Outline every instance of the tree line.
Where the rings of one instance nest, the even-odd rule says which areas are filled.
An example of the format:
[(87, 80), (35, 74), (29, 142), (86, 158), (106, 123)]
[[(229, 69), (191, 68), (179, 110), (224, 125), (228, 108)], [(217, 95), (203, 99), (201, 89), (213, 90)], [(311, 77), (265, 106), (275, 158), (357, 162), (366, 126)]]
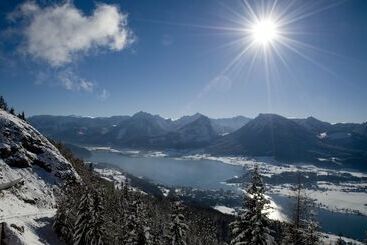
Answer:
[(25, 114), (23, 110), (21, 113), (16, 114), (15, 109), (12, 107), (9, 108), (7, 103), (3, 96), (0, 96), (0, 109), (1, 109), (8, 112), (13, 115), (15, 115), (19, 118), (23, 120), (26, 120)]

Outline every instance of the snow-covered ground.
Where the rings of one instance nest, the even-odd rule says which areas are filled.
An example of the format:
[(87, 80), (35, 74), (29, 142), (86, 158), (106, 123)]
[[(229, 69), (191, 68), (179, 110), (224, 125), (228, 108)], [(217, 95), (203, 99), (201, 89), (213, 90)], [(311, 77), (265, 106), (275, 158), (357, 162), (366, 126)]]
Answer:
[(231, 214), (231, 215), (235, 214), (236, 210), (235, 212), (235, 209), (220, 205), (217, 205), (212, 208), (216, 210), (217, 210), (222, 213), (227, 214)]
[(321, 233), (322, 237), (321, 241), (322, 240), (324, 244), (338, 244), (336, 243), (340, 237), (341, 238), (344, 242), (356, 245), (363, 245), (363, 243), (359, 241), (349, 238), (326, 233)]
[(120, 171), (114, 169), (102, 168), (95, 168), (94, 171), (96, 172), (103, 178), (114, 183), (116, 188), (119, 188), (123, 185), (121, 184), (125, 184), (127, 180), (126, 176)]
[(69, 176), (73, 176), (78, 177), (71, 165), (47, 139), (26, 122), (0, 109), (0, 222), (5, 222), (5, 232), (8, 238), (8, 244), (62, 244), (56, 237), (52, 230), (52, 220), (55, 213), (55, 193), (62, 182), (64, 177)]
[[(359, 213), (367, 216), (367, 192), (357, 192), (345, 191), (339, 186), (329, 183), (329, 185), (321, 185), (328, 188), (324, 190), (315, 190), (305, 189), (305, 193), (311, 198), (315, 200), (315, 202), (319, 204), (323, 207), (331, 211), (342, 212), (348, 212)], [(293, 193), (290, 185), (279, 185), (272, 187), (271, 192), (280, 195), (285, 196), (289, 196)]]

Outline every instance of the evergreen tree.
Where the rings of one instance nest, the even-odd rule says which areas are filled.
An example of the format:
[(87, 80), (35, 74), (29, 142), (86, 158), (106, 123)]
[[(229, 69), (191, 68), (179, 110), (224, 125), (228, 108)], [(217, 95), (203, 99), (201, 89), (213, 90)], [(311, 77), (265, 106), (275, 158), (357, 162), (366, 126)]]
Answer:
[(104, 232), (102, 215), (103, 209), (101, 199), (98, 192), (96, 191), (95, 190), (92, 196), (90, 208), (90, 216), (89, 227), (90, 227), (86, 234), (86, 239), (89, 245), (102, 245), (104, 244), (103, 239), (104, 241)]
[(8, 110), (8, 106), (4, 98), (2, 97), (4, 96), (0, 96), (0, 109), (2, 109), (6, 111)]
[(320, 243), (320, 234), (318, 231), (319, 227), (317, 222), (315, 220), (313, 212), (315, 208), (315, 204), (313, 200), (306, 195), (304, 188), (301, 182), (301, 175), (302, 174), (298, 173), (298, 182), (295, 188), (292, 189), (294, 193), (293, 197), (295, 201), (291, 223), (289, 225), (283, 240), (283, 244), (306, 245), (314, 245)]
[(186, 240), (187, 240), (186, 234), (189, 228), (185, 221), (185, 217), (182, 213), (183, 208), (179, 202), (178, 201), (174, 203), (174, 209), (172, 214), (171, 215), (171, 221), (169, 225), (169, 229), (168, 234), (166, 237), (167, 241), (168, 241), (169, 245), (185, 245), (187, 244)]
[(74, 245), (79, 245), (88, 244), (87, 241), (87, 234), (90, 228), (90, 220), (91, 218), (89, 206), (91, 197), (89, 192), (87, 188), (86, 189), (86, 190), (81, 198), (78, 208), (77, 214), (76, 221), (74, 225), (73, 242)]
[(318, 223), (313, 219), (310, 219), (307, 223), (307, 227), (305, 231), (305, 238), (304, 240), (306, 245), (315, 245), (320, 244), (320, 235), (318, 231), (319, 227)]
[(137, 200), (132, 200), (129, 204), (126, 216), (126, 221), (125, 226), (124, 228), (126, 233), (124, 238), (123, 239), (126, 245), (135, 245), (142, 244), (142, 238), (140, 233), (139, 232), (139, 218), (137, 214), (138, 210), (138, 206), (139, 204)]
[(153, 244), (153, 238), (149, 222), (148, 210), (148, 206), (142, 202), (140, 202), (138, 206), (139, 225), (139, 229), (138, 231), (141, 243), (139, 244), (144, 244), (148, 245)]
[(17, 115), (18, 117), (19, 118), (23, 120), (26, 120), (25, 115), (25, 113), (23, 112)]
[(347, 244), (341, 237), (340, 235), (337, 241), (336, 240), (336, 245), (346, 245)]
[(270, 236), (269, 221), (264, 211), (266, 205), (269, 201), (265, 198), (264, 191), (265, 193), (265, 188), (258, 170), (258, 166), (255, 165), (252, 175), (250, 184), (244, 197), (244, 205), (238, 216), (236, 221), (235, 221), (230, 224), (232, 233), (231, 245), (239, 245), (248, 244), (255, 245), (270, 244), (274, 243), (274, 239)]

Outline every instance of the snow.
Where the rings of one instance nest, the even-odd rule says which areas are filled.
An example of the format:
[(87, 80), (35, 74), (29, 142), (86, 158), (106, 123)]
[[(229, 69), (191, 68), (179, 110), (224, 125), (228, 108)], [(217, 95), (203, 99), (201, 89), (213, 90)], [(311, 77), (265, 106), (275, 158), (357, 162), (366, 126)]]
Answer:
[(128, 181), (125, 175), (120, 171), (114, 169), (102, 168), (95, 168), (94, 171), (98, 173), (101, 177), (109, 181), (111, 181), (115, 183), (115, 187), (119, 188)]
[(268, 218), (273, 220), (284, 221), (288, 221), (288, 219), (286, 215), (284, 213), (282, 207), (278, 205), (272, 200), (270, 196), (265, 195), (267, 199), (270, 202), (265, 211), (265, 213), (267, 213)]
[(323, 139), (327, 137), (327, 132), (322, 132), (324, 133), (320, 133), (317, 137), (320, 139)]
[(163, 196), (167, 197), (170, 192), (170, 190), (161, 186), (158, 186), (158, 187), (161, 191), (163, 195)]
[(216, 210), (217, 210), (222, 213), (227, 214), (231, 214), (231, 215), (235, 214), (235, 209), (224, 206), (218, 205), (217, 205), (212, 208)]
[(116, 149), (110, 147), (98, 146), (94, 146), (92, 147), (84, 147), (87, 149), (91, 151), (105, 151), (115, 153), (122, 153), (122, 152)]
[[(6, 222), (6, 231), (11, 240), (7, 240), (9, 244), (60, 244), (51, 228), (53, 217), (55, 213), (55, 193), (66, 176), (73, 176), (79, 178), (71, 165), (47, 139), (26, 122), (0, 109), (0, 185), (4, 186), (21, 178), (21, 182), (0, 191), (0, 222)], [(20, 227), (19, 230), (14, 227)]]
[[(322, 207), (332, 211), (343, 212), (354, 212), (362, 214), (367, 216), (367, 205), (366, 207), (367, 199), (367, 192), (358, 192), (344, 191), (342, 186), (338, 186), (331, 184), (329, 185), (323, 184), (320, 186), (327, 189), (322, 191), (316, 190), (305, 189), (305, 193), (317, 203), (321, 204)], [(288, 196), (292, 194), (291, 185), (281, 185), (272, 187), (272, 192), (284, 196)], [(367, 184), (363, 184), (364, 186)]]
[[(321, 233), (322, 237), (322, 242), (323, 240), (324, 244), (336, 244), (336, 243), (339, 238), (339, 236), (331, 234), (325, 233)], [(347, 243), (349, 243), (357, 245), (363, 245), (363, 243), (359, 241), (349, 238), (341, 236), (342, 239)]]

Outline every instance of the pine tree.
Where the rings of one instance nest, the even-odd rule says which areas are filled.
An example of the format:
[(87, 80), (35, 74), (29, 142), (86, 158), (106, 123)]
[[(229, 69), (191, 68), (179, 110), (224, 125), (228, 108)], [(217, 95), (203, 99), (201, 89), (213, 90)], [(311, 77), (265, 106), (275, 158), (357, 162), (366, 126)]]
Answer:
[(123, 239), (126, 245), (137, 245), (142, 243), (141, 239), (142, 239), (139, 233), (139, 218), (137, 214), (138, 210), (138, 206), (139, 204), (137, 200), (132, 200), (129, 204), (126, 216), (126, 221), (125, 226), (124, 228), (126, 233), (124, 238)]
[(318, 232), (319, 226), (315, 220), (313, 212), (315, 208), (315, 204), (313, 200), (306, 195), (304, 188), (301, 182), (301, 175), (302, 174), (298, 173), (298, 182), (295, 188), (293, 188), (295, 201), (292, 219), (289, 225), (285, 236), (283, 240), (283, 244), (311, 245), (320, 244), (320, 233)]
[(153, 242), (153, 238), (151, 230), (149, 223), (148, 210), (148, 206), (142, 202), (140, 202), (138, 206), (138, 210), (139, 224), (139, 229), (138, 231), (141, 243), (138, 244), (145, 244), (147, 245), (154, 244)]
[(18, 117), (19, 118), (23, 120), (26, 120), (25, 115), (25, 113), (23, 112), (17, 115)]
[(2, 109), (6, 111), (8, 110), (8, 106), (4, 98), (2, 97), (4, 96), (0, 96), (0, 109)]
[(307, 224), (307, 227), (305, 231), (304, 241), (306, 245), (315, 245), (320, 244), (320, 235), (318, 231), (319, 227), (318, 223), (315, 220), (311, 219), (310, 219)]
[(250, 244), (253, 245), (272, 244), (274, 239), (270, 236), (269, 221), (265, 213), (263, 212), (265, 208), (269, 201), (265, 198), (264, 191), (265, 193), (265, 188), (258, 170), (258, 166), (255, 165), (252, 175), (251, 182), (244, 197), (244, 205), (238, 216), (236, 221), (235, 221), (230, 224), (232, 231), (232, 237), (231, 244), (234, 245)]
[(101, 199), (98, 192), (94, 191), (92, 195), (90, 209), (90, 216), (89, 227), (90, 227), (86, 234), (86, 241), (91, 245), (102, 245), (104, 244), (103, 239), (104, 241), (104, 232), (102, 215), (103, 209), (101, 201)]
[(91, 197), (89, 192), (87, 188), (86, 189), (86, 190), (81, 198), (78, 208), (76, 221), (74, 225), (73, 242), (74, 245), (78, 245), (87, 244), (87, 235), (88, 231), (90, 228), (90, 220), (91, 218), (89, 206)]
[(336, 245), (346, 245), (347, 244), (341, 237), (340, 235), (337, 241), (336, 240)]
[(10, 114), (15, 115), (15, 111), (14, 108), (11, 108), (9, 111)]
[(182, 213), (183, 208), (180, 203), (178, 201), (174, 203), (174, 209), (172, 214), (171, 215), (171, 221), (169, 225), (168, 235), (166, 237), (167, 240), (170, 245), (185, 245), (187, 244), (186, 240), (187, 240), (186, 234), (189, 228), (185, 221), (185, 217)]

